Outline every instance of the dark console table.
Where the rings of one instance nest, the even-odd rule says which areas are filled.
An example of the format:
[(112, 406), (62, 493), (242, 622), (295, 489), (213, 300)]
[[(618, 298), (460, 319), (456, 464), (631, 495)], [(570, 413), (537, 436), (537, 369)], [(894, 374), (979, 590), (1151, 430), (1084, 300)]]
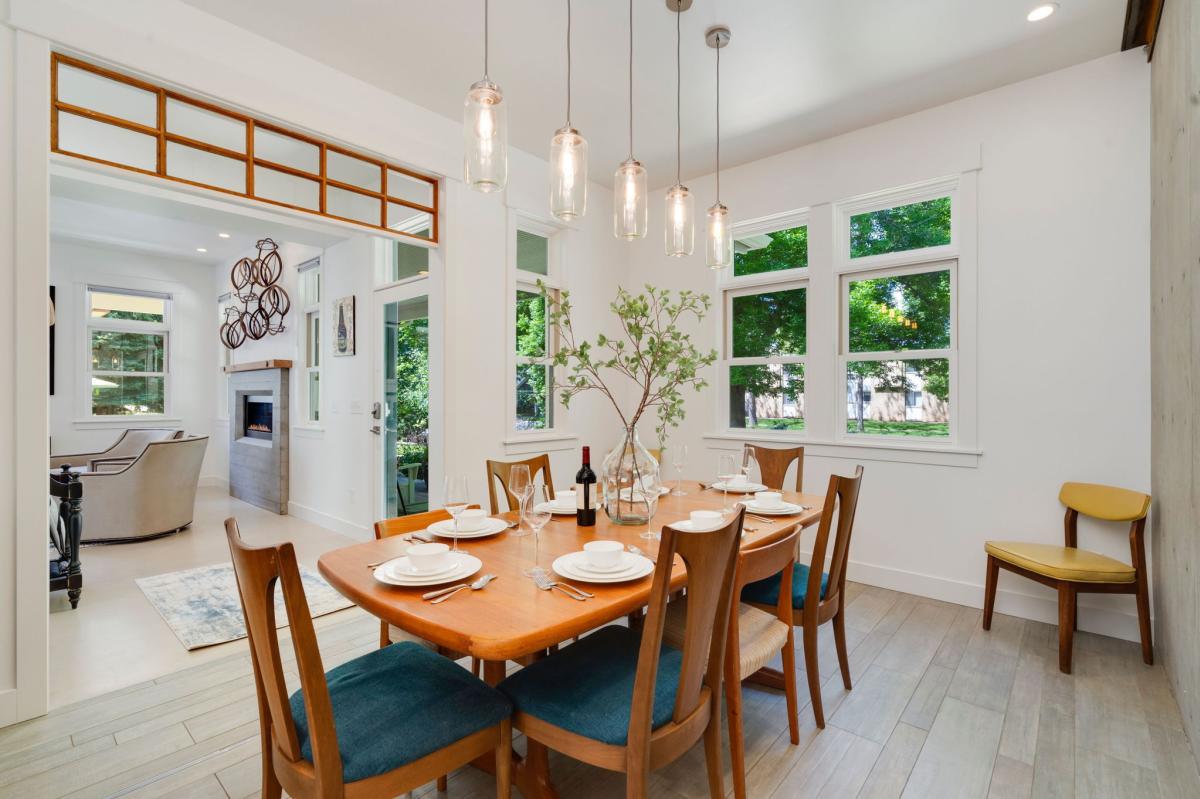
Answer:
[(51, 541), (58, 557), (51, 557), (49, 563), (49, 587), (50, 591), (67, 590), (72, 609), (77, 608), (83, 584), (80, 554), (82, 527), (81, 505), (83, 492), (78, 473), (73, 471), (70, 466), (63, 466), (60, 472), (52, 472), (49, 477), (49, 493), (60, 501), (57, 522), (51, 532)]

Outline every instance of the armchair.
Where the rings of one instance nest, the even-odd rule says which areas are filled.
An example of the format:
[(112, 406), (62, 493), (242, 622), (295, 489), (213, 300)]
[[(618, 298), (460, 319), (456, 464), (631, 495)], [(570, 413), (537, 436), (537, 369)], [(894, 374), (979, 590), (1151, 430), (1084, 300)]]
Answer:
[(98, 460), (111, 461), (117, 460), (129, 462), (141, 455), (148, 445), (153, 442), (181, 438), (184, 434), (184, 430), (169, 428), (132, 428), (124, 430), (119, 438), (105, 450), (98, 452), (56, 455), (51, 455), (49, 466), (51, 470), (59, 469), (63, 464), (95, 470), (93, 462)]

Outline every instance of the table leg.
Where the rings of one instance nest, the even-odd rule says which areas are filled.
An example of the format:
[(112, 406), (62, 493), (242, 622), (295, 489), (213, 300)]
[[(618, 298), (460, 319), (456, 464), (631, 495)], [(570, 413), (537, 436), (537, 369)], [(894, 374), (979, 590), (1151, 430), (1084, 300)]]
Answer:
[[(526, 799), (558, 799), (558, 794), (551, 782), (547, 747), (527, 738), (527, 754), (523, 757), (514, 752), (512, 768), (512, 782)], [(502, 681), (505, 675), (506, 665), (504, 661), (483, 661), (483, 678), (486, 683), (493, 686)], [(494, 756), (486, 755), (474, 761), (474, 766), (493, 774), (496, 770)]]

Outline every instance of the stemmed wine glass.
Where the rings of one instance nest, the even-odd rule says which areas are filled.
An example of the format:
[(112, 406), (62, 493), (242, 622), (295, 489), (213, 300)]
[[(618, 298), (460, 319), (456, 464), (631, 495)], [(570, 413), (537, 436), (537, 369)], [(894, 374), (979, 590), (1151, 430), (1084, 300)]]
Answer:
[(534, 557), (532, 568), (524, 572), (525, 576), (536, 578), (547, 575), (547, 571), (539, 566), (539, 546), (540, 532), (550, 520), (552, 515), (550, 502), (551, 496), (549, 491), (544, 484), (539, 484), (530, 487), (530, 495), (527, 499), (528, 509), (526, 513), (526, 519), (532, 532)]
[(686, 445), (680, 445), (670, 449), (671, 461), (673, 466), (677, 473), (676, 487), (671, 493), (672, 496), (685, 496), (687, 492), (684, 492), (681, 488), (681, 484), (682, 472), (686, 465), (688, 453), (688, 449)]
[(722, 513), (727, 517), (730, 513), (730, 509), (728, 503), (728, 487), (731, 480), (740, 473), (740, 467), (738, 458), (731, 454), (724, 454), (719, 457), (718, 464), (718, 477), (721, 482), (723, 497), (723, 502)]
[(658, 485), (654, 485), (646, 489), (643, 489), (643, 493), (647, 507), (647, 531), (640, 534), (640, 537), (651, 540), (661, 540), (661, 533), (652, 529), (653, 523), (653, 519), (656, 513), (660, 497), (660, 490)]
[(469, 506), (469, 482), (467, 477), (463, 475), (448, 476), (444, 477), (444, 507), (453, 519), (454, 525), (453, 551), (458, 552), (459, 516)]
[(527, 533), (523, 526), (526, 516), (526, 507), (534, 490), (528, 464), (519, 464), (512, 467), (509, 478), (508, 490), (518, 502), (519, 523), (517, 527), (509, 534), (515, 536), (521, 536)]
[(745, 445), (743, 449), (741, 461), (741, 472), (745, 477), (748, 483), (758, 482), (753, 479), (752, 475), (759, 472), (759, 467), (754, 448), (749, 445)]

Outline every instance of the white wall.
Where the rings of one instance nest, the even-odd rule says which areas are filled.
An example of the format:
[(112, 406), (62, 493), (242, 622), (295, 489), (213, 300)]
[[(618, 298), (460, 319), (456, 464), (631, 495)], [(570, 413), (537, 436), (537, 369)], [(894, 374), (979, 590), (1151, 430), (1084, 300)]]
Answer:
[[(1131, 52), (1097, 60), (732, 169), (722, 174), (722, 196), (736, 222), (941, 177), (983, 157), (978, 183), (978, 420), (980, 456), (975, 467), (915, 464), (911, 455), (810, 446), (805, 471), (806, 490), (823, 493), (829, 473), (847, 474), (861, 461), (865, 473), (852, 550), (851, 579), (980, 606), (987, 538), (1011, 538), (1061, 543), (1062, 510), (1056, 500), (1058, 486), (1065, 480), (1096, 481), (1149, 491), (1149, 160), (1148, 69), (1141, 53)], [(702, 230), (698, 224), (696, 256), (683, 260), (667, 259), (657, 232), (640, 244), (631, 265), (634, 275), (657, 285), (714, 292), (715, 278), (704, 266)], [(711, 477), (719, 450), (703, 437), (716, 429), (715, 391), (688, 400), (688, 418), (675, 440), (690, 445), (694, 475)], [(1128, 597), (1090, 596), (1081, 600), (1080, 627), (1137, 639), (1133, 602)], [(998, 610), (1053, 622), (1057, 613), (1050, 592), (1030, 582), (1003, 574)], [(1125, 530), (1083, 528), (1081, 543), (1129, 561)], [(689, 180), (701, 214), (713, 197), (713, 181)], [(693, 337), (704, 348), (717, 346), (716, 326), (705, 323)], [(651, 199), (651, 231), (661, 231), (660, 191)], [(812, 315), (831, 315), (832, 309), (810, 308), (810, 362), (813, 356)], [(1037, 387), (1035, 402), (1025, 399), (1024, 384)]]
[[(215, 313), (211, 295), (213, 267), (200, 263), (176, 260), (115, 247), (55, 238), (51, 243), (51, 284), (56, 286), (56, 391), (49, 404), (53, 453), (89, 452), (105, 449), (129, 423), (121, 420), (98, 423), (86, 420), (86, 393), (85, 293), (87, 284), (165, 292), (172, 295), (172, 323), (169, 358), (171, 406), (168, 419), (153, 426), (180, 426), (190, 434), (210, 435), (214, 409), (210, 367), (216, 359)], [(220, 475), (211, 440), (201, 474), (206, 477)]]

